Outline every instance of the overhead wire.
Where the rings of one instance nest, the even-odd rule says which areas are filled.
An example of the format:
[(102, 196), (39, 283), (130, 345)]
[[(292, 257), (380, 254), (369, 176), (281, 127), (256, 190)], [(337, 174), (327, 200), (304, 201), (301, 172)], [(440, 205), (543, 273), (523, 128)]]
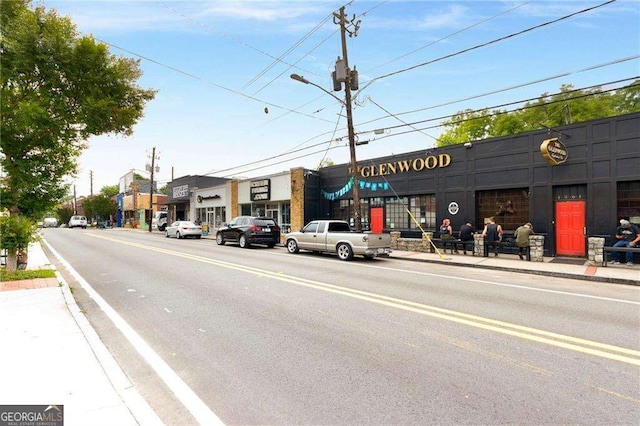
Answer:
[[(621, 89), (622, 87), (615, 88), (592, 93), (588, 93), (568, 99), (546, 102), (542, 104), (536, 104), (522, 107), (507, 111), (501, 111), (488, 114), (482, 116), (458, 120), (447, 123), (440, 123), (432, 126), (424, 127), (419, 130), (427, 130), (445, 126), (446, 125), (457, 124), (494, 115), (496, 116), (538, 107), (545, 106), (567, 101), (573, 99), (577, 99), (600, 95)], [(556, 93), (549, 95), (526, 99), (468, 111), (471, 114), (487, 110), (505, 107), (529, 102), (564, 93), (573, 93), (593, 89), (604, 86), (640, 79), (640, 75), (628, 78), (609, 82)], [(238, 169), (242, 169), (252, 165), (279, 158), (285, 154), (280, 154), (274, 156), (242, 164), (238, 166), (227, 168), (206, 174), (209, 175)], [(454, 117), (456, 114), (431, 118), (401, 125), (387, 127), (387, 129), (398, 129), (404, 127), (436, 121), (440, 121)], [(248, 172), (261, 169), (288, 162), (297, 159), (308, 157), (325, 151), (321, 150), (269, 164), (248, 170), (242, 172)], [(319, 146), (336, 142), (336, 140), (328, 140), (303, 148), (288, 152), (288, 154), (304, 151)], [(379, 140), (403, 135), (416, 132), (418, 129), (413, 129), (378, 137), (374, 140)], [(368, 129), (367, 131), (357, 132), (357, 135), (374, 132)], [(640, 83), (623, 86), (626, 87), (640, 87)], [(236, 175), (238, 173), (235, 173), (224, 176), (225, 177)], [(339, 146), (334, 146), (327, 149), (333, 149)]]
[(498, 14), (477, 22), (429, 43), (411, 51), (404, 54), (396, 58), (383, 63), (372, 68), (366, 71), (367, 73), (374, 70), (390, 64), (420, 51), (433, 45), (441, 42), (461, 33), (481, 25), (494, 19), (509, 13), (528, 4), (534, 0), (530, 0), (523, 3), (517, 5)]
[(376, 81), (403, 73), (450, 58), (501, 42), (518, 36), (562, 21), (576, 16), (611, 4), (618, 0), (609, 0), (598, 5), (587, 8), (581, 10), (544, 23), (527, 28), (518, 32), (509, 34), (505, 36), (458, 51), (441, 57), (389, 73), (376, 77), (371, 80), (361, 89), (357, 92), (360, 93)]
[[(640, 54), (639, 54), (595, 65), (573, 71), (568, 71), (528, 82), (507, 87), (451, 101), (430, 106), (394, 114), (395, 116), (399, 116), (416, 113), (451, 105), (458, 103), (476, 99), (487, 96), (502, 93), (513, 90), (552, 80), (601, 68), (626, 62), (633, 60), (640, 59)], [(359, 125), (369, 124), (389, 117), (389, 116), (375, 118), (365, 122), (359, 123)]]

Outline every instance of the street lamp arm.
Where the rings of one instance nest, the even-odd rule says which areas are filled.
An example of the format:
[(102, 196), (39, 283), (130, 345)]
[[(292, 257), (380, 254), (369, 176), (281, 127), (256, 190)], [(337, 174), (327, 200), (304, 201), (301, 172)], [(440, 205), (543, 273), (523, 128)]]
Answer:
[(304, 78), (304, 77), (297, 74), (291, 74), (290, 77), (292, 79), (301, 82), (305, 84), (309, 84), (318, 88), (326, 93), (331, 96), (338, 101), (343, 105), (346, 105), (345, 101), (339, 98), (332, 93), (321, 86)]

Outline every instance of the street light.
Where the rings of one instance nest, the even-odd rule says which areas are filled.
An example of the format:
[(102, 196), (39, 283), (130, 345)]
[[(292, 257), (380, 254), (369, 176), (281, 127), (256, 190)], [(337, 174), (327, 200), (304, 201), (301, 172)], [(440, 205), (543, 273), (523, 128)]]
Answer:
[(353, 183), (353, 208), (354, 224), (356, 232), (361, 232), (362, 228), (360, 218), (360, 199), (359, 194), (358, 171), (356, 159), (355, 144), (355, 135), (353, 125), (349, 74), (347, 71), (347, 80), (345, 83), (345, 91), (346, 101), (344, 101), (319, 85), (308, 80), (297, 74), (291, 74), (290, 78), (297, 81), (317, 87), (337, 100), (346, 108), (347, 114), (347, 119), (349, 143), (351, 162), (351, 168)]

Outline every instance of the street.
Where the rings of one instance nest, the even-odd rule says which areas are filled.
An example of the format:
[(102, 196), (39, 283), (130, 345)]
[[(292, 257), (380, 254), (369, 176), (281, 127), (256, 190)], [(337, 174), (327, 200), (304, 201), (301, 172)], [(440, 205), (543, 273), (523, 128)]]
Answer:
[[(198, 424), (217, 416), (225, 424), (511, 424), (637, 424), (640, 419), (639, 371), (640, 361), (640, 291), (638, 287), (410, 262), (391, 259), (345, 262), (332, 255), (288, 254), (284, 248), (218, 246), (213, 239), (191, 240), (166, 239), (162, 234), (119, 229), (110, 230), (50, 228), (42, 230), (45, 241), (54, 249), (46, 253), (69, 283), (82, 310), (138, 390), (167, 424)], [(92, 290), (104, 301), (96, 303)], [(78, 275), (65, 269), (68, 263)]]

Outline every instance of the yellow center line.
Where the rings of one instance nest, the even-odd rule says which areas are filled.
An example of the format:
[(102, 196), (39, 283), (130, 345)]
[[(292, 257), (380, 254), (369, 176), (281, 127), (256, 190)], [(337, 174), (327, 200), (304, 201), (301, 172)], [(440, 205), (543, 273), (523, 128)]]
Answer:
[(300, 286), (312, 288), (414, 313), (494, 332), (590, 355), (634, 365), (640, 367), (640, 351), (560, 334), (497, 320), (405, 300), (374, 293), (292, 276), (282, 273), (274, 272), (191, 254), (116, 239), (96, 234), (86, 234), (93, 237), (129, 246), (194, 260), (264, 277), (270, 278)]

